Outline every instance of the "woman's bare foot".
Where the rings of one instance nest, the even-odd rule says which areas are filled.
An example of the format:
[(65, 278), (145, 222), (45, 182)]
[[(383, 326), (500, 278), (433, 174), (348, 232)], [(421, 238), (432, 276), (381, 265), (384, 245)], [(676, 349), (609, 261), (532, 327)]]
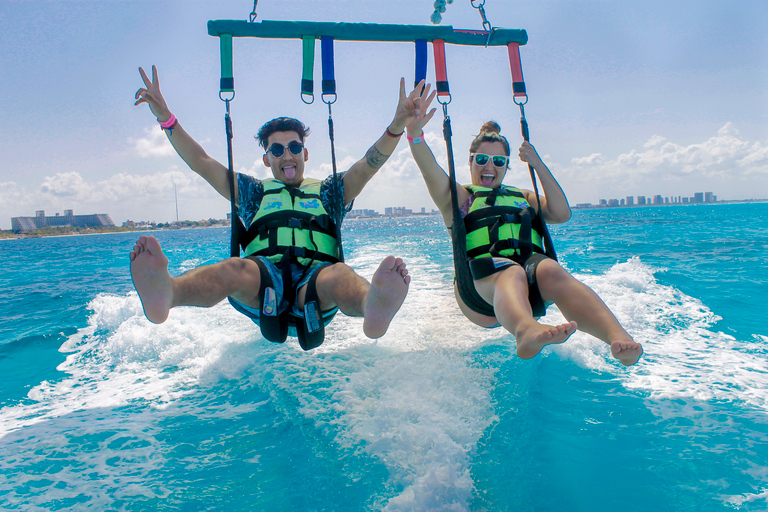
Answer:
[(141, 236), (130, 253), (130, 267), (132, 279), (142, 303), (145, 315), (151, 322), (158, 324), (164, 322), (167, 318), (172, 304), (173, 294), (172, 281), (167, 269), (168, 259), (163, 253), (159, 243), (155, 237)]
[(623, 365), (628, 366), (636, 364), (643, 353), (643, 348), (640, 344), (631, 340), (626, 340), (622, 341), (615, 341), (610, 346), (613, 357), (619, 360)]
[(543, 347), (549, 344), (557, 344), (565, 342), (577, 329), (577, 323), (573, 321), (556, 326), (552, 326), (535, 322), (524, 328), (517, 330), (516, 335), (517, 355), (523, 359), (528, 359), (534, 357), (539, 354)]
[(363, 331), (370, 338), (379, 338), (385, 334), (392, 320), (402, 304), (408, 292), (410, 280), (405, 264), (402, 259), (389, 256), (382, 261), (372, 278), (371, 286), (365, 299)]

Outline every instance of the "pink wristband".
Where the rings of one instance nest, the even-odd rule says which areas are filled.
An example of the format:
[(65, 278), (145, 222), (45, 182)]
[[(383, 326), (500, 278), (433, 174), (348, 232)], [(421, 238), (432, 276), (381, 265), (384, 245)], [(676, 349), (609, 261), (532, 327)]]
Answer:
[(420, 136), (416, 137), (412, 137), (408, 135), (407, 136), (408, 141), (411, 143), (415, 144), (419, 144), (423, 142), (424, 133), (422, 129)]
[(159, 122), (162, 129), (172, 129), (178, 121), (172, 112), (170, 117), (167, 121), (163, 122)]

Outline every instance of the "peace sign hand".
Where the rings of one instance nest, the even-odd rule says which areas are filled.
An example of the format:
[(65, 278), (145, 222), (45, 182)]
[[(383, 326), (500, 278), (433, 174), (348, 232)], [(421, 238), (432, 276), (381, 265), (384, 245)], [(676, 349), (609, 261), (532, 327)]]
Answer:
[(133, 105), (138, 105), (142, 103), (147, 103), (152, 113), (156, 116), (158, 121), (162, 123), (170, 119), (171, 114), (163, 97), (160, 91), (158, 75), (156, 66), (152, 65), (152, 80), (150, 81), (144, 70), (140, 66), (139, 71), (145, 86), (137, 91), (135, 95), (136, 102)]

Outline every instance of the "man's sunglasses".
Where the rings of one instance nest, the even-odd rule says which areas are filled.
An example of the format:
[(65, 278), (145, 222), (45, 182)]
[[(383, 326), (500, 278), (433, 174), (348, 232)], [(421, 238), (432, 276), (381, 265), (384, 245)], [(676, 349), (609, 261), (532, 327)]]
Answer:
[[(283, 156), (285, 152), (286, 147), (278, 143), (273, 143), (268, 150), (274, 157), (278, 158)], [(304, 147), (303, 144), (297, 141), (293, 141), (288, 144), (287, 149), (294, 155), (299, 155), (302, 151)]]
[(473, 154), (475, 161), (476, 165), (482, 166), (486, 165), (490, 158), (492, 160), (494, 167), (506, 167), (509, 157), (502, 155), (497, 155), (492, 157), (486, 154), (480, 153)]

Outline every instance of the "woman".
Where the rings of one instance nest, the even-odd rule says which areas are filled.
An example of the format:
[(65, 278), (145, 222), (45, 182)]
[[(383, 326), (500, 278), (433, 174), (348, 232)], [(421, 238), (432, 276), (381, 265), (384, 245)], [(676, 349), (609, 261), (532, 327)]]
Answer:
[[(565, 342), (578, 328), (609, 344), (612, 355), (625, 365), (635, 364), (644, 351), (621, 326), (616, 318), (594, 291), (574, 278), (554, 260), (543, 255), (541, 235), (535, 228), (531, 229), (530, 213), (538, 210), (539, 202), (533, 192), (502, 185), (509, 163), (510, 147), (506, 138), (500, 135), (500, 126), (493, 121), (485, 123), (470, 146), (469, 159), (472, 185), (457, 187), (458, 202), (465, 224), (468, 258), (475, 290), (486, 304), (484, 308), (471, 308), (462, 298), (455, 285), (456, 298), (464, 315), (475, 324), (485, 327), (502, 326), (515, 336), (518, 356), (525, 359), (535, 357), (545, 345)], [(426, 87), (419, 98), (421, 108), (407, 126), (407, 134), (412, 154), (424, 178), (431, 196), (442, 215), (446, 226), (451, 230), (453, 218), (449, 177), (438, 164), (423, 137), (423, 128), (431, 119), (436, 109), (427, 112), (434, 97)], [(542, 217), (549, 224), (565, 223), (570, 217), (571, 211), (563, 191), (530, 143), (524, 141), (519, 151), (519, 158), (534, 168), (540, 180), (544, 195), (539, 197)], [(569, 322), (554, 326), (538, 323), (537, 318), (543, 316), (546, 305), (555, 303)], [(482, 314), (476, 310), (493, 311), (492, 315)]]

